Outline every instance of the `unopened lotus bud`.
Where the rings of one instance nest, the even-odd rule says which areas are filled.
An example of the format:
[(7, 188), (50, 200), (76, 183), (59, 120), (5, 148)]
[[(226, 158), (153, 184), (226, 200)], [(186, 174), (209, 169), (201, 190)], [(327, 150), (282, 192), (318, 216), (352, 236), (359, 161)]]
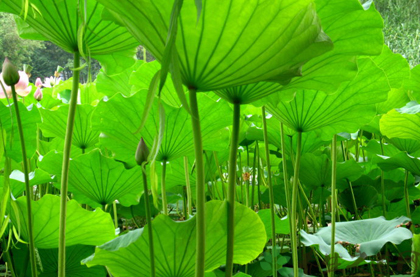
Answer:
[(141, 138), (140, 142), (139, 142), (137, 150), (135, 155), (135, 159), (138, 165), (142, 165), (145, 162), (147, 162), (148, 158), (150, 152), (143, 138)]
[(43, 84), (41, 79), (39, 78), (37, 78), (35, 82), (35, 86), (38, 88), (41, 88)]
[(60, 66), (57, 66), (57, 68), (56, 72), (60, 74), (63, 70), (64, 72), (64, 68)]
[(3, 64), (2, 72), (2, 76), (5, 84), (9, 86), (13, 86), (17, 84), (18, 83), (20, 78), (17, 68), (6, 58)]
[(40, 87), (38, 87), (35, 92), (34, 94), (34, 98), (38, 101), (40, 101), (42, 99), (43, 95), (42, 91)]
[(23, 67), (23, 71), (28, 75), (26, 76), (31, 77), (31, 72), (33, 68), (31, 65), (24, 64)]

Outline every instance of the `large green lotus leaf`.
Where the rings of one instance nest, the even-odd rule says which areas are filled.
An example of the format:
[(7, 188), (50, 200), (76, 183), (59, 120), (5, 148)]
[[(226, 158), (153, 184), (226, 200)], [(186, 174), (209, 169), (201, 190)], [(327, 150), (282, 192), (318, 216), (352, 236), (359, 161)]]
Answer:
[[(358, 210), (365, 209), (369, 209), (373, 207), (376, 203), (378, 199), (378, 194), (377, 190), (373, 187), (368, 185), (358, 186), (353, 188), (354, 197), (356, 202), (356, 206)], [(346, 189), (338, 195), (338, 199), (340, 204), (344, 206), (344, 208), (354, 214), (355, 214), (352, 194), (350, 189)]]
[[(145, 219), (146, 215), (146, 212), (144, 200), (144, 195), (146, 194), (142, 194), (141, 198), (140, 196), (140, 202), (135, 205), (129, 206), (131, 207), (126, 207), (121, 205), (117, 205), (117, 209), (118, 215), (126, 219), (131, 219), (136, 216), (144, 217)], [(160, 211), (153, 205), (151, 205), (151, 216), (154, 217), (158, 215)], [(149, 195), (149, 199), (150, 203), (153, 203), (153, 199), (152, 195)]]
[(389, 111), (387, 114), (383, 115), (380, 121), (380, 129), (382, 134), (390, 138), (398, 138), (407, 139), (420, 140), (419, 131), (420, 133), (420, 106), (416, 101), (412, 101), (402, 108)]
[[(103, 146), (113, 151), (116, 159), (124, 161), (131, 165), (135, 165), (134, 155), (141, 137), (143, 137), (147, 145), (151, 148), (155, 137), (158, 133), (159, 116), (157, 104), (153, 105), (150, 114), (144, 127), (140, 133), (136, 132), (140, 124), (146, 99), (145, 91), (143, 90), (128, 98), (123, 97), (121, 94), (116, 95), (108, 101), (104, 101), (99, 103), (93, 116), (92, 123), (94, 129), (102, 133), (100, 140)], [(193, 153), (193, 137), (190, 114), (183, 108), (176, 108), (164, 104), (165, 114), (165, 129), (161, 146), (157, 158), (160, 161), (164, 159), (170, 161)], [(201, 121), (201, 127), (204, 149), (217, 150), (213, 148), (223, 149), (227, 148), (228, 139), (227, 141), (228, 132), (225, 127), (231, 124), (231, 109), (226, 102), (216, 102), (203, 94), (199, 96), (199, 105)]]
[[(183, 81), (186, 86), (195, 88), (201, 91), (209, 91), (267, 80), (288, 81), (293, 77), (300, 75), (300, 67), (310, 59), (332, 49), (330, 39), (322, 32), (312, 1), (308, 0), (266, 1), (254, 1), (234, 0), (221, 2), (211, 1), (203, 3), (201, 14), (198, 23), (195, 1), (185, 0), (179, 16), (178, 30), (175, 44), (179, 54), (180, 66)], [(173, 1), (155, 1), (149, 0), (117, 2), (110, 0), (98, 0), (105, 6), (120, 15), (119, 19), (140, 43), (150, 51), (158, 61), (162, 62), (171, 15)]]
[(387, 101), (380, 103), (377, 104), (377, 112), (380, 114), (385, 114), (391, 110), (397, 108), (401, 108), (405, 106), (410, 100), (409, 96), (408, 95), (408, 91), (404, 88), (400, 88), (396, 89), (392, 88), (389, 93)]
[[(143, 191), (143, 184), (141, 176), (141, 169), (137, 167), (130, 169), (125, 169), (123, 164), (114, 160), (114, 159), (103, 156), (97, 148), (85, 155), (82, 155), (70, 161), (69, 186), (69, 191), (73, 193), (76, 200), (80, 203), (88, 204), (92, 207), (102, 207), (107, 204), (112, 204), (113, 200), (118, 200), (123, 206), (129, 206), (137, 204), (140, 196)], [(50, 152), (43, 160), (40, 166), (51, 174), (61, 176), (62, 153), (54, 153)]]
[(342, 0), (315, 0), (317, 12), (320, 18), (323, 29), (333, 42), (335, 46), (333, 50), (311, 60), (302, 67), (302, 77), (294, 79), (286, 88), (290, 89), (295, 88), (316, 90), (320, 90), (328, 92), (334, 92), (343, 81), (348, 81), (354, 78), (357, 73), (357, 65), (355, 56), (368, 55), (378, 55), (381, 53), (383, 44), (383, 23), (380, 13), (372, 6), (365, 9), (358, 0), (340, 1)]
[[(335, 243), (339, 241), (348, 242), (353, 245), (360, 244), (360, 254), (368, 256), (376, 255), (387, 242), (391, 242), (395, 244), (399, 244), (405, 240), (411, 239), (412, 235), (411, 231), (405, 228), (395, 228), (400, 224), (411, 220), (406, 217), (401, 217), (386, 221), (384, 217), (378, 217), (369, 219), (344, 222), (336, 222), (336, 230)], [(301, 231), (302, 237), (302, 241), (306, 246), (311, 245), (316, 241), (322, 242), (326, 248), (331, 248), (331, 226), (322, 228), (314, 235), (307, 234)], [(343, 246), (336, 244), (339, 250)], [(328, 253), (329, 249), (324, 249)], [(341, 255), (339, 251), (336, 251)]]
[[(153, 62), (144, 63), (137, 69), (133, 72), (129, 80), (130, 84), (133, 85), (133, 90), (138, 91), (144, 89), (148, 89), (156, 72), (160, 70), (160, 64), (156, 61), (151, 61)], [(181, 105), (180, 101), (176, 93), (175, 94), (175, 89), (171, 78), (168, 77), (163, 88), (161, 92), (161, 97), (164, 102), (171, 106), (176, 107), (180, 107)]]
[[(112, 219), (109, 214), (104, 212), (100, 209), (93, 211), (88, 211), (84, 209), (74, 200), (69, 200), (67, 206), (66, 246), (70, 246), (78, 244), (89, 245), (99, 245), (115, 238), (115, 232)], [(33, 229), (34, 233), (35, 247), (43, 249), (54, 248), (58, 247), (60, 207), (60, 197), (48, 194), (43, 196), (40, 200), (32, 202)], [(26, 241), (28, 240), (27, 215), (26, 197), (22, 196), (12, 203), (16, 206), (19, 216), (11, 212), (11, 219), (14, 226), (19, 227), (21, 238)]]
[[(18, 131), (17, 122), (15, 111), (13, 104), (9, 107), (5, 106), (4, 104), (0, 104), (0, 129), (2, 134), (6, 134), (6, 138), (2, 138), (6, 143), (5, 155), (20, 163), (22, 160), (22, 151), (19, 133)], [(19, 102), (19, 109), (23, 130), (27, 157), (31, 157), (34, 155), (37, 148), (37, 123), (41, 122), (39, 111), (36, 107), (32, 105), (27, 108), (23, 104)], [(12, 142), (10, 141), (12, 137)]]
[[(73, 245), (75, 246), (66, 247), (66, 276), (71, 277), (78, 277), (82, 276), (91, 277), (106, 277), (106, 271), (105, 267), (97, 266), (92, 268), (88, 268), (84, 265), (81, 265), (80, 261), (88, 255), (90, 255), (94, 250), (94, 246), (78, 245)], [(58, 248), (53, 249), (37, 249), (38, 264), (38, 277), (56, 277), (58, 274)], [(16, 276), (25, 277), (31, 277), (31, 269), (28, 265), (29, 250), (26, 244), (20, 243), (11, 248), (12, 259)]]
[(418, 102), (420, 101), (419, 92), (420, 94), (420, 81), (419, 83), (420, 77), (420, 66), (418, 65), (411, 69), (411, 75), (409, 79), (405, 80), (404, 87), (409, 90), (410, 94), (410, 98), (411, 97)]
[(218, 95), (231, 103), (244, 104), (252, 103), (253, 102), (280, 90), (282, 87), (279, 83), (269, 82), (260, 82), (247, 85), (232, 87), (214, 91)]
[[(270, 209), (264, 209), (257, 212), (260, 218), (264, 224), (267, 236), (267, 240), (271, 239), (272, 237), (271, 229), (272, 225), (271, 220), (271, 214)], [(275, 228), (276, 234), (289, 234), (290, 232), (290, 223), (288, 218), (286, 217), (281, 219), (281, 218), (276, 215), (275, 216)]]
[[(331, 256), (331, 245), (324, 241), (323, 237), (317, 235), (318, 233), (314, 235), (306, 233), (303, 229), (300, 232), (301, 238), (301, 242), (306, 246), (315, 246), (319, 252), (326, 256)], [(356, 265), (361, 265), (365, 263), (363, 258), (359, 256), (353, 256), (340, 244), (335, 244), (335, 252), (339, 259), (338, 262), (338, 267), (342, 264), (344, 265), (344, 268), (349, 267)], [(320, 229), (321, 230), (324, 228)]]
[[(99, 132), (91, 128), (90, 123), (90, 118), (95, 108), (90, 105), (79, 105), (76, 111), (74, 129), (72, 144), (81, 149), (87, 149), (93, 146), (98, 142), (99, 136)], [(64, 139), (66, 134), (67, 122), (69, 107), (67, 104), (55, 110), (40, 110), (43, 118), (43, 123), (39, 125), (45, 137), (56, 137)]]
[[(17, 21), (21, 37), (28, 39), (43, 40), (47, 40), (51, 41), (66, 51), (72, 53), (78, 51), (94, 56), (105, 55), (115, 53), (123, 53), (127, 51), (131, 52), (139, 43), (128, 33), (126, 29), (110, 21), (102, 21), (102, 14), (104, 7), (97, 2), (92, 0), (81, 2), (73, 0), (33, 0), (25, 1), (5, 0), (0, 2), (0, 11), (12, 13), (25, 18)], [(28, 13), (22, 13), (23, 9), (23, 3), (27, 4), (29, 8)], [(86, 26), (82, 26), (85, 19)]]
[[(305, 153), (301, 159), (301, 168), (299, 178), (303, 184), (312, 189), (322, 186), (330, 187), (331, 183), (331, 161), (325, 154), (321, 155), (316, 155), (312, 153)], [(341, 162), (337, 163), (337, 175), (336, 180), (339, 182), (343, 180), (347, 180), (352, 181), (358, 179), (363, 173), (363, 169), (353, 160), (347, 160), (349, 161)]]
[[(392, 156), (397, 154), (401, 152), (396, 148), (393, 144), (383, 143), (382, 144), (378, 141), (373, 139), (371, 141), (370, 139), (366, 146), (363, 146), (363, 149), (370, 153), (374, 154), (375, 155), (380, 154), (378, 155)], [(383, 149), (383, 154), (382, 152)]]
[(342, 132), (354, 133), (365, 124), (372, 120), (376, 113), (376, 104), (385, 101), (389, 90), (388, 80), (384, 72), (374, 64), (370, 58), (361, 58), (358, 60), (359, 66), (359, 72), (356, 78), (350, 82), (343, 83), (335, 94), (328, 95), (320, 91), (305, 90), (297, 92), (295, 98), (291, 101), (287, 102), (283, 101), (280, 94), (275, 94), (269, 96), (270, 100), (267, 106), (268, 111), (291, 128), (296, 131), (303, 132), (314, 130), (322, 131), (322, 137), (331, 138), (334, 134)]
[[(330, 143), (330, 139), (327, 141), (320, 136), (320, 134), (314, 131), (302, 133), (302, 138), (301, 145), (302, 149), (301, 154), (311, 152), (318, 150), (322, 146)], [(280, 122), (277, 118), (272, 116), (273, 117), (267, 118), (267, 128), (269, 143), (275, 146), (279, 149), (281, 149)], [(288, 155), (292, 154), (295, 155), (297, 147), (297, 133), (291, 129), (284, 125), (285, 139), (285, 150)], [(258, 130), (252, 131), (249, 135), (249, 139), (263, 141), (262, 130), (261, 124), (263, 120), (260, 118), (251, 120), (252, 124), (257, 126), (250, 128), (255, 128)]]
[[(181, 222), (176, 222), (164, 215), (160, 215), (152, 221), (155, 247), (156, 277), (174, 276), (185, 277), (194, 276), (196, 244), (195, 217), (189, 220)], [(106, 265), (112, 274), (116, 276), (134, 276), (141, 272), (146, 276), (150, 274), (148, 239), (148, 229), (138, 229), (121, 236), (97, 248), (94, 255), (84, 260), (88, 266), (99, 265)], [(258, 215), (248, 208), (237, 203), (235, 211), (235, 230), (234, 263), (245, 264), (255, 259), (263, 250), (266, 240), (265, 228)], [(227, 209), (226, 202), (214, 200), (206, 203), (206, 259), (205, 263), (206, 271), (211, 271), (225, 263), (226, 253), (226, 239)]]
[(387, 139), (388, 143), (389, 142), (401, 151), (404, 151), (410, 154), (412, 154), (419, 150), (420, 150), (420, 141), (416, 140), (408, 139), (397, 138), (393, 138), (391, 139)]
[[(10, 175), (10, 182), (11, 190), (13, 194), (15, 197), (20, 196), (25, 189), (25, 182), (24, 173), (19, 170), (14, 170)], [(48, 183), (53, 181), (53, 179), (50, 174), (38, 168), (35, 169), (35, 170), (29, 173), (29, 178), (30, 186), (34, 186), (36, 185)], [(0, 186), (2, 186), (1, 182)]]
[[(79, 262), (94, 251), (94, 246), (78, 245), (71, 246), (66, 247), (66, 273), (65, 273), (67, 277), (103, 277), (107, 276), (107, 273), (105, 267), (99, 266), (89, 268)], [(38, 251), (42, 266), (43, 271), (38, 275), (41, 277), (56, 277), (58, 274), (58, 249), (57, 248), (53, 249), (39, 249)]]
[(415, 175), (420, 175), (420, 158), (414, 157), (404, 152), (401, 152), (391, 157), (385, 156), (380, 156), (378, 155), (381, 159), (377, 161), (377, 163), (381, 169), (388, 171), (391, 170), (398, 168), (402, 168), (406, 169)]
[(130, 77), (134, 70), (143, 64), (143, 61), (139, 60), (132, 66), (127, 68), (123, 71), (116, 74), (108, 74), (105, 70), (101, 69), (97, 76), (96, 81), (96, 86), (98, 91), (104, 94), (109, 97), (111, 97), (116, 94), (120, 93), (126, 96), (131, 96), (134, 92), (134, 87), (129, 83)]
[(399, 54), (394, 53), (387, 45), (383, 45), (383, 49), (381, 55), (372, 58), (376, 65), (380, 68), (386, 73), (390, 87), (397, 89), (402, 87), (404, 83), (405, 79), (407, 79), (410, 75), (410, 67), (407, 60)]

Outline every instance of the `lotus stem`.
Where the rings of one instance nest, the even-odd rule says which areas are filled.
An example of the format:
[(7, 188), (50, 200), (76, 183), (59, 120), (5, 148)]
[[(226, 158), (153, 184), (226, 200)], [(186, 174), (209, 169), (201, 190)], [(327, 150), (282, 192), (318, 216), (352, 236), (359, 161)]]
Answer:
[(329, 265), (330, 267), (329, 272), (330, 270), (330, 277), (334, 277), (335, 272), (333, 267), (335, 258), (335, 231), (336, 215), (337, 211), (336, 210), (337, 206), (336, 191), (336, 186), (337, 164), (337, 155), (336, 151), (337, 139), (336, 135), (334, 135), (332, 140), (331, 149), (332, 168), (331, 181), (331, 257)]
[(22, 159), (24, 175), (27, 208), (28, 220), (28, 232), (29, 248), (31, 269), (31, 273), (33, 277), (37, 277), (37, 269), (34, 238), (33, 229), (32, 211), (31, 204), (31, 200), (33, 193), (31, 189), (29, 178), (29, 169), (25, 141), (23, 128), (20, 115), (18, 104), (17, 94), (14, 86), (11, 86), (14, 105), (18, 127), (22, 153)]
[(237, 150), (239, 143), (240, 119), (240, 103), (234, 103), (233, 118), (232, 134), (231, 139), (229, 159), (228, 184), (228, 198), (227, 202), (228, 210), (227, 237), (227, 245), (226, 266), (225, 277), (231, 277), (233, 272), (234, 239), (234, 235), (235, 219), (234, 215), (235, 211), (236, 172), (237, 162)]
[(150, 265), (151, 269), (150, 271), (150, 275), (151, 277), (155, 277), (156, 275), (155, 263), (154, 246), (153, 234), (152, 221), (151, 211), (150, 204), (148, 187), (147, 182), (147, 176), (145, 168), (145, 165), (141, 167), (142, 171), (143, 185), (143, 193), (145, 201), (146, 217), (148, 233), (149, 233), (149, 243)]
[[(288, 210), (288, 214), (291, 210), (290, 195), (289, 178), (288, 180), (287, 165), (286, 160), (285, 141), (284, 128), (283, 123), (280, 123), (280, 128), (281, 144), (282, 164), (283, 176), (285, 193), (287, 210)], [(292, 222), (289, 217), (289, 224), (293, 223)]]
[(196, 89), (190, 87), (189, 94), (191, 115), (193, 134), (196, 163), (196, 227), (197, 232), (196, 243), (196, 258), (195, 277), (204, 277), (205, 271), (205, 237), (206, 233), (205, 210), (205, 178), (204, 165), (202, 141), (200, 121), (197, 99), (197, 94)]
[(292, 201), (290, 221), (291, 221), (291, 236), (292, 248), (293, 268), (294, 276), (299, 276), (298, 253), (298, 249), (297, 226), (297, 217), (296, 210), (297, 212), (298, 190), (298, 185), (300, 165), (301, 151), (301, 147), (302, 133), (298, 131), (297, 136), (297, 149), (295, 162), (293, 182), (292, 195)]
[(162, 162), (162, 166), (161, 187), (162, 199), (163, 213), (166, 215), (168, 215), (168, 205), (166, 191), (166, 168), (167, 164), (166, 160), (163, 160)]
[(251, 197), (251, 209), (254, 209), (254, 201), (255, 189), (257, 177), (256, 170), (257, 157), (258, 151), (257, 153), (258, 147), (258, 141), (255, 142), (254, 151), (253, 165), (252, 172), (252, 180)]
[(70, 162), (70, 154), (72, 142), (72, 138), (74, 126), (74, 122), (76, 111), (78, 94), (80, 73), (79, 69), (80, 65), (80, 56), (79, 52), (74, 52), (74, 68), (72, 88), (69, 109), (65, 138), (63, 154), (63, 162), (61, 176), (61, 184), (60, 207), (60, 217), (59, 234), (58, 277), (65, 277), (66, 269), (66, 232), (67, 197), (68, 191), (68, 177)]
[(405, 170), (404, 187), (404, 192), (406, 208), (407, 217), (411, 219), (411, 214), (409, 200), (408, 183), (409, 170)]
[(186, 183), (187, 193), (187, 207), (188, 215), (192, 216), (192, 197), (191, 186), (189, 176), (188, 161), (188, 157), (185, 156), (184, 159), (184, 166)]
[[(385, 184), (384, 172), (381, 168), (381, 185), (382, 203), (383, 215), (386, 219), (387, 210), (386, 212), (385, 194)], [(384, 153), (382, 137), (379, 138), (381, 149), (381, 154), (383, 157)]]
[(277, 245), (276, 240), (275, 219), (276, 215), (275, 213), (274, 192), (271, 177), (271, 169), (270, 158), (269, 147), (267, 127), (265, 107), (264, 105), (262, 108), (263, 131), (264, 138), (264, 142), (266, 157), (267, 170), (268, 178), (269, 193), (270, 203), (271, 227), (272, 241), (272, 265), (273, 277), (277, 277), (277, 258), (276, 251)]
[(247, 158), (246, 170), (247, 174), (249, 174), (247, 177), (247, 180), (245, 180), (246, 186), (246, 206), (248, 207), (250, 206), (249, 189), (249, 185), (250, 181), (249, 180), (250, 176), (249, 172), (249, 149), (247, 144), (246, 148)]

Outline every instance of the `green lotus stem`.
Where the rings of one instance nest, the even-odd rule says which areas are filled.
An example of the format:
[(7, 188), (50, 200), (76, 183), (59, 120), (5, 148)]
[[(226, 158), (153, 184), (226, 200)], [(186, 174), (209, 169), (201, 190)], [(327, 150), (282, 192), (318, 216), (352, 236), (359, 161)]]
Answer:
[(226, 191), (225, 182), (223, 177), (223, 173), (221, 169), (221, 167), (219, 163), (216, 151), (213, 151), (213, 153), (217, 169), (221, 180), (222, 186), (223, 198), (225, 198), (227, 193)]
[(272, 263), (273, 277), (277, 277), (277, 264), (276, 251), (277, 245), (276, 241), (275, 220), (276, 215), (275, 213), (274, 192), (271, 177), (271, 169), (270, 158), (269, 147), (267, 127), (265, 107), (264, 105), (262, 108), (263, 131), (265, 151), (268, 176), (269, 195), (270, 201), (271, 228), (272, 240)]
[[(248, 179), (244, 182), (246, 182), (246, 205), (248, 208), (250, 204), (249, 191), (249, 177), (250, 175), (248, 175)], [(246, 147), (247, 157), (247, 161), (246, 172), (249, 174), (249, 153), (248, 144)]]
[(262, 167), (262, 161), (259, 154), (259, 148), (258, 151), (258, 183), (257, 187), (258, 205), (259, 205), (258, 207), (259, 209), (263, 209), (262, 205), (261, 194), (261, 190), (260, 185), (263, 184), (263, 175), (264, 175)]
[(185, 156), (184, 159), (184, 166), (186, 183), (187, 193), (187, 201), (188, 215), (192, 215), (192, 194), (190, 181), (189, 176), (188, 161), (188, 157)]
[(251, 198), (251, 209), (254, 209), (254, 197), (255, 193), (256, 177), (257, 176), (256, 171), (257, 156), (258, 152), (257, 153), (258, 145), (258, 141), (256, 141), (254, 148), (253, 169), (252, 167), (252, 181)]
[(233, 272), (234, 239), (234, 235), (235, 219), (234, 215), (235, 211), (236, 172), (237, 160), (237, 151), (239, 143), (240, 119), (240, 103), (233, 103), (233, 117), (232, 134), (231, 138), (229, 159), (228, 180), (228, 198), (227, 202), (228, 210), (227, 233), (227, 245), (226, 266), (225, 277), (231, 277)]
[(205, 180), (204, 165), (202, 141), (200, 121), (197, 99), (197, 93), (195, 89), (191, 88), (189, 90), (189, 95), (191, 115), (193, 134), (196, 163), (196, 231), (197, 235), (196, 240), (196, 258), (195, 277), (204, 277), (205, 271), (205, 237), (206, 233), (205, 210)]
[(302, 133), (298, 131), (297, 144), (297, 149), (295, 162), (293, 182), (292, 193), (292, 197), (291, 201), (292, 201), (290, 221), (291, 221), (291, 240), (292, 248), (293, 268), (294, 276), (299, 276), (298, 265), (299, 260), (298, 259), (298, 249), (297, 226), (297, 213), (296, 215), (298, 196), (298, 185), (300, 165), (301, 151), (301, 147)]
[(117, 210), (116, 201), (113, 201), (113, 207), (114, 221), (115, 229), (119, 228), (118, 227), (118, 217)]
[(163, 213), (166, 215), (168, 215), (168, 207), (166, 191), (166, 168), (167, 164), (166, 160), (163, 160), (162, 162), (162, 166), (161, 187), (162, 199)]
[(31, 200), (33, 193), (31, 189), (29, 178), (29, 168), (26, 150), (25, 140), (23, 128), (20, 115), (18, 104), (17, 94), (14, 86), (11, 86), (13, 99), (15, 110), (20, 140), (22, 153), (22, 159), (24, 175), (27, 208), (28, 220), (28, 233), (29, 247), (31, 270), (32, 276), (35, 277), (37, 276), (37, 268), (35, 252), (35, 247), (33, 229), (33, 222), (32, 215)]
[[(3, 238), (1, 244), (2, 242), (2, 248), (6, 264), (8, 265), (8, 270), (9, 268), (12, 277), (16, 277), (16, 276), (15, 272), (14, 267), (11, 256), (10, 255), (10, 250), (7, 244), (7, 242), (5, 238)], [(6, 275), (7, 277), (7, 272)]]
[[(291, 211), (290, 195), (289, 178), (288, 180), (287, 166), (286, 159), (285, 142), (284, 127), (283, 123), (280, 123), (280, 130), (281, 142), (282, 166), (283, 174), (284, 186), (285, 190), (286, 204), (288, 212)], [(289, 220), (289, 224), (291, 224), (292, 220)]]
[(150, 270), (151, 268), (150, 275), (151, 277), (155, 277), (156, 275), (155, 263), (154, 246), (153, 234), (152, 221), (151, 211), (150, 204), (148, 187), (147, 182), (147, 173), (146, 175), (145, 165), (141, 167), (142, 171), (143, 185), (143, 193), (145, 201), (146, 217), (148, 233), (149, 233), (149, 244), (150, 266)]
[(66, 223), (67, 205), (68, 183), (68, 177), (70, 162), (70, 155), (74, 125), (77, 103), (80, 71), (78, 69), (80, 66), (80, 54), (76, 51), (74, 54), (74, 69), (72, 87), (66, 131), (63, 154), (63, 163), (61, 175), (61, 184), (60, 207), (59, 241), (58, 266), (58, 277), (65, 277), (66, 267), (66, 241)]
[[(384, 176), (384, 172), (381, 168), (381, 187), (382, 201), (383, 215), (386, 219), (386, 212), (385, 195), (385, 183), (384, 185), (385, 180)], [(384, 156), (384, 151), (383, 146), (382, 137), (379, 138), (381, 149), (381, 155)]]
[[(331, 181), (331, 254), (330, 265), (334, 265), (335, 255), (335, 230), (337, 201), (336, 196), (336, 186), (337, 164), (337, 155), (336, 151), (337, 139), (336, 135), (334, 135), (332, 140), (331, 149), (332, 168)], [(335, 271), (334, 273), (334, 268), (330, 267), (330, 277), (334, 277)]]
[(408, 178), (409, 174), (408, 170), (405, 170), (404, 187), (404, 192), (406, 208), (407, 217), (410, 218), (411, 218), (410, 204), (409, 201), (408, 183)]
[(353, 187), (350, 181), (348, 181), (348, 183), (352, 197), (352, 200), (355, 213), (355, 219), (358, 220), (359, 218), (359, 217), (357, 209), (357, 205), (354, 193)]

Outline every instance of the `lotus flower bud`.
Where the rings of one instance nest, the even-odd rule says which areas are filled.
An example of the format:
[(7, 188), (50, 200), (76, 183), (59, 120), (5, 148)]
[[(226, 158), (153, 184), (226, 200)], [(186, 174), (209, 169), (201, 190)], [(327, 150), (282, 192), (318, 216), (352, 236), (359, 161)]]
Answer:
[(20, 77), (17, 68), (6, 58), (3, 64), (2, 73), (2, 75), (4, 82), (7, 86), (11, 86), (16, 85), (19, 81)]
[(43, 95), (42, 91), (40, 87), (38, 87), (35, 92), (34, 94), (34, 98), (38, 101), (40, 101), (42, 99)]
[(43, 84), (41, 79), (39, 78), (37, 78), (35, 82), (35, 86), (38, 88), (41, 88)]
[(135, 159), (138, 165), (142, 165), (144, 163), (142, 162), (147, 162), (148, 158), (150, 152), (143, 138), (141, 138), (140, 142), (139, 142), (137, 150), (135, 155)]

